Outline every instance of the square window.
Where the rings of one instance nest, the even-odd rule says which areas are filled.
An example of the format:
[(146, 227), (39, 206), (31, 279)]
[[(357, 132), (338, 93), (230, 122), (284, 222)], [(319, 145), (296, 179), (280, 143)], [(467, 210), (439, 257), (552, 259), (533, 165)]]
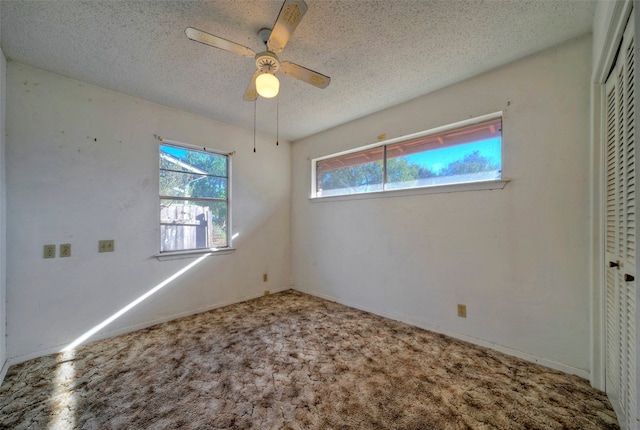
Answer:
[(160, 147), (159, 156), (160, 213), (160, 252), (180, 251), (229, 247), (228, 221), (229, 213), (229, 156), (205, 149), (197, 149), (162, 143)]

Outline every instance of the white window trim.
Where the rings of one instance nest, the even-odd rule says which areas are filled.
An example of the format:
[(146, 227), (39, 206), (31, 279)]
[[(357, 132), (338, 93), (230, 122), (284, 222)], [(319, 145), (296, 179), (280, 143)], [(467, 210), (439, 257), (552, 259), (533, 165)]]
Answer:
[[(199, 151), (207, 152), (219, 155), (227, 156), (227, 222), (228, 226), (227, 235), (227, 242), (228, 246), (223, 248), (206, 248), (176, 251), (158, 252), (152, 256), (161, 261), (188, 258), (195, 258), (206, 254), (215, 255), (231, 254), (235, 249), (232, 245), (233, 238), (232, 229), (232, 157), (235, 153), (235, 151), (227, 153), (214, 149), (162, 138), (161, 136), (156, 136), (157, 140), (161, 143), (178, 146)], [(158, 216), (156, 225), (160, 226), (160, 213), (158, 210)], [(158, 238), (157, 249), (161, 248), (159, 233)]]
[(315, 203), (328, 202), (346, 200), (356, 200), (382, 198), (399, 197), (415, 195), (439, 194), (446, 193), (470, 191), (477, 191), (503, 189), (510, 180), (504, 178), (497, 180), (480, 181), (461, 183), (457, 183), (400, 189), (387, 190), (329, 196), (321, 197), (310, 197), (309, 200)]
[(156, 258), (161, 261), (190, 258), (195, 258), (207, 254), (211, 256), (216, 255), (223, 255), (232, 253), (236, 249), (228, 247), (229, 248), (207, 248), (190, 250), (180, 251), (171, 251), (160, 253), (158, 253), (152, 256)]
[[(311, 191), (309, 199), (313, 201), (320, 200), (328, 201), (360, 199), (367, 198), (392, 197), (415, 194), (429, 194), (465, 191), (473, 191), (489, 189), (502, 189), (509, 180), (504, 178), (498, 180), (467, 182), (469, 183), (453, 183), (410, 188), (386, 190), (360, 193), (344, 194), (337, 196), (318, 196), (316, 191), (317, 183), (317, 177), (316, 170), (318, 161), (342, 156), (413, 139), (427, 136), (499, 118), (504, 119), (503, 110), (427, 130), (374, 143), (312, 159), (311, 164)], [(504, 155), (504, 147), (502, 144), (501, 153), (501, 160)]]

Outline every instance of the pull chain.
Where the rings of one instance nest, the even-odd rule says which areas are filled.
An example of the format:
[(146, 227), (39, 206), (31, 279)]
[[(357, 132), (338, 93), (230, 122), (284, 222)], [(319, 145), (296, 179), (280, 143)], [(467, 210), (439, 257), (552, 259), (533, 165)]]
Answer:
[(253, 150), (254, 154), (256, 151), (256, 115), (257, 97), (255, 101), (254, 99), (254, 110), (253, 127), (254, 131), (253, 142), (254, 145)]
[(276, 142), (276, 146), (280, 145), (279, 144), (279, 94), (276, 98), (277, 106), (277, 129)]

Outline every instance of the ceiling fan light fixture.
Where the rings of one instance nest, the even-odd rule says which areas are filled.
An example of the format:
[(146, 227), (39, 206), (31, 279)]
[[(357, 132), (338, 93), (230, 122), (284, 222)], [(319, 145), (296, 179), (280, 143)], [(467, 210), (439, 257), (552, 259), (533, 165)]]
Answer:
[(265, 98), (272, 98), (278, 95), (279, 89), (279, 80), (273, 73), (266, 72), (259, 75), (256, 79), (256, 87), (257, 93), (261, 96)]
[(244, 95), (246, 101), (255, 102), (259, 96), (266, 98), (272, 98), (277, 96), (279, 91), (279, 79), (273, 75), (281, 69), (286, 75), (312, 85), (318, 88), (325, 88), (329, 85), (331, 78), (297, 64), (288, 61), (281, 63), (276, 53), (281, 53), (300, 21), (307, 11), (308, 7), (304, 0), (285, 0), (272, 29), (262, 28), (258, 33), (258, 37), (265, 46), (265, 50), (257, 53), (252, 49), (220, 37), (189, 27), (185, 31), (186, 36), (191, 40), (239, 55), (255, 59), (256, 70), (253, 74)]

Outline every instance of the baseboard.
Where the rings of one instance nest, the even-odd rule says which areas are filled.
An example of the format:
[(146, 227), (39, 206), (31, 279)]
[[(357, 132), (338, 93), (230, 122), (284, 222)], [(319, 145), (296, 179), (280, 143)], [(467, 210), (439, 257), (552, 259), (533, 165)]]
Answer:
[(377, 309), (371, 308), (323, 294), (307, 291), (293, 287), (294, 290), (317, 297), (368, 312), (387, 318), (405, 323), (421, 328), (491, 349), (531, 362), (539, 364), (543, 366), (569, 374), (573, 374), (586, 379), (590, 379), (590, 371), (578, 368), (561, 363), (518, 350), (487, 340), (426, 323), (422, 321), (410, 318), (403, 317)]
[[(125, 327), (116, 330), (100, 332), (89, 338), (84, 344), (106, 339), (128, 333), (143, 329), (177, 319), (209, 311), (231, 305), (262, 297), (263, 293), (258, 293), (252, 295), (246, 296), (233, 300), (226, 301), (203, 307), (156, 319)], [(0, 384), (6, 372), (10, 366), (24, 362), (33, 359), (53, 354), (58, 353), (73, 341), (73, 339), (67, 342), (48, 348), (35, 351), (27, 354), (11, 357), (6, 362), (2, 369), (4, 373), (0, 374)], [(286, 287), (279, 289), (271, 289), (271, 294), (277, 293), (291, 289), (291, 287)]]
[(5, 361), (0, 369), (0, 385), (1, 385), (4, 379), (11, 364), (10, 364), (8, 360), (5, 360)]

